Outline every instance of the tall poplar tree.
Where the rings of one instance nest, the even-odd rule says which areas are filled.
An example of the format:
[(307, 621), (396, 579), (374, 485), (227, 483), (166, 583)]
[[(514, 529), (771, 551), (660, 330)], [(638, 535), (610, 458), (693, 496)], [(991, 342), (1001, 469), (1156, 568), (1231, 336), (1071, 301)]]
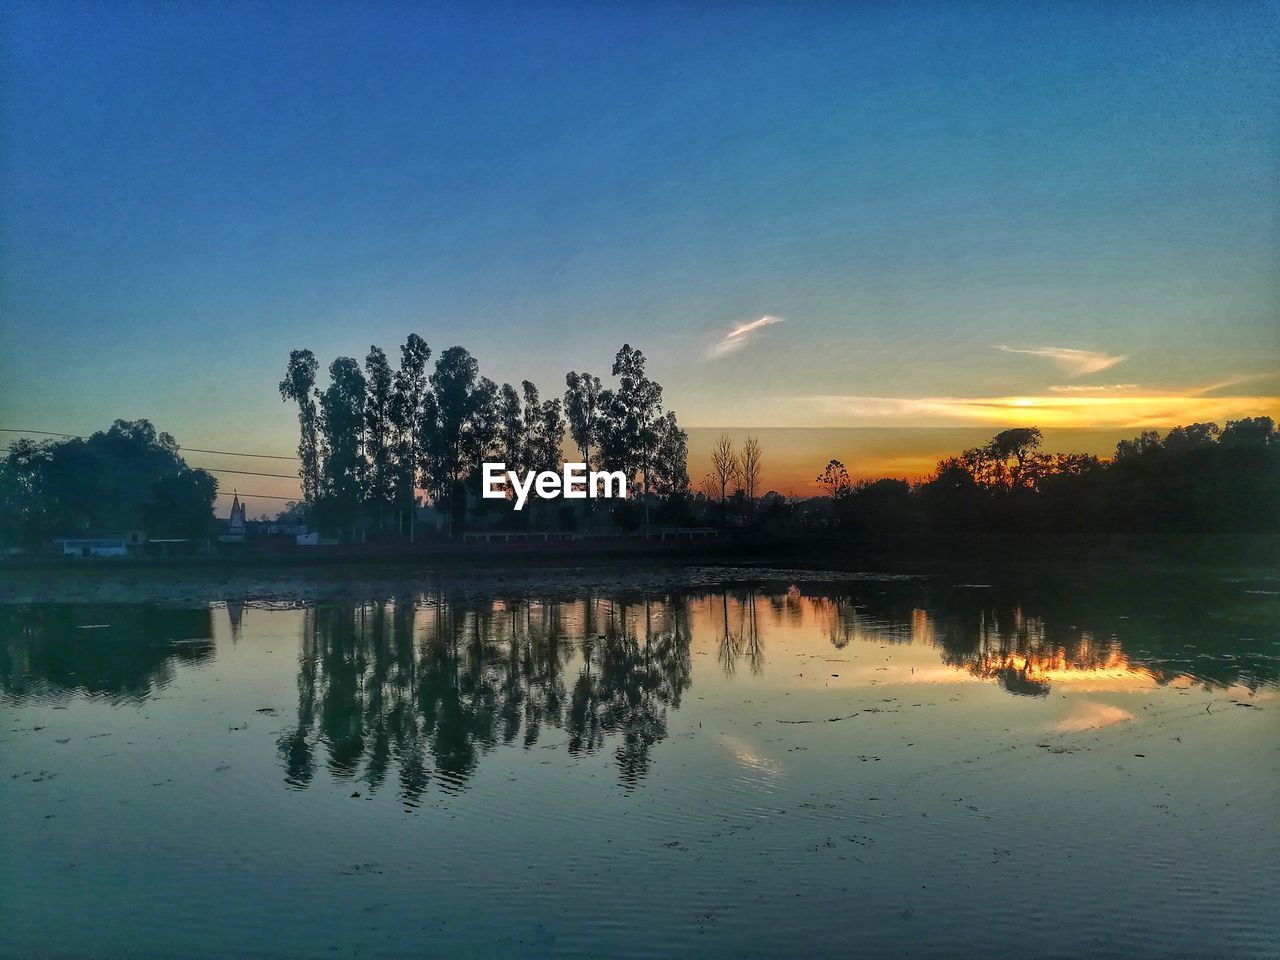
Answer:
[(285, 377), (279, 384), (282, 401), (292, 400), (298, 404), (300, 434), (298, 453), (300, 462), (299, 475), (304, 501), (310, 506), (314, 506), (319, 496), (320, 479), (318, 423), (315, 395), (315, 383), (319, 365), (313, 353), (306, 349), (291, 351)]
[(350, 528), (354, 534), (354, 526), (362, 499), (364, 417), (366, 382), (357, 360), (340, 356), (329, 366), (330, 384), (320, 396), (320, 427), (323, 453), (322, 482), (324, 513), (326, 519), (340, 529)]
[(582, 462), (591, 463), (591, 449), (596, 443), (600, 428), (602, 387), (600, 379), (590, 374), (571, 371), (566, 376), (566, 392), (564, 398), (564, 411), (568, 421), (569, 432), (580, 453)]
[(380, 527), (384, 509), (394, 498), (393, 462), (395, 438), (391, 421), (393, 375), (384, 350), (372, 345), (365, 361), (367, 393), (364, 411), (364, 495), (370, 506), (377, 511)]
[(401, 362), (393, 380), (393, 388), (388, 413), (391, 429), (394, 436), (392, 448), (394, 498), (398, 510), (406, 516), (411, 542), (416, 535), (416, 491), (419, 485), (419, 474), (423, 459), (422, 421), (424, 414), (423, 407), (429, 392), (426, 366), (431, 356), (431, 349), (423, 338), (411, 332), (401, 350)]

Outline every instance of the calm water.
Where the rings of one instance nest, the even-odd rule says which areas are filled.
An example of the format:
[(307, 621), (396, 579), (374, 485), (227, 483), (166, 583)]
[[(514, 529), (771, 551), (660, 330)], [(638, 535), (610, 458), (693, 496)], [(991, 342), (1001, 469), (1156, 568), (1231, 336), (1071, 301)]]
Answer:
[(199, 605), (77, 604), (0, 605), (0, 955), (18, 957), (396, 957), (781, 956), (1274, 957), (1280, 954), (1280, 584), (1209, 579), (1150, 584), (968, 584), (941, 577), (824, 582), (778, 572), (750, 584), (602, 591), (574, 584), (536, 590), (433, 584), (376, 600), (266, 605), (231, 596)]

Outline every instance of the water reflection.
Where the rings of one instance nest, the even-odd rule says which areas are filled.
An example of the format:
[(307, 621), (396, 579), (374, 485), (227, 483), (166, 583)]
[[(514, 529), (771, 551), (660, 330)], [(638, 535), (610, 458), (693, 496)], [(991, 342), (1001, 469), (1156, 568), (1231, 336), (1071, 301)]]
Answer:
[[(729, 591), (721, 591), (719, 599), (720, 617), (719, 623), (718, 660), (726, 675), (732, 675), (736, 670), (739, 659), (745, 659), (751, 673), (758, 676), (763, 672), (765, 663), (764, 651), (759, 622), (758, 602), (769, 602), (760, 598), (756, 590), (750, 589), (734, 599), (732, 615)], [(793, 609), (800, 610), (798, 590), (794, 596), (790, 593), (783, 595), (784, 601), (791, 603)], [(771, 608), (776, 615), (785, 610), (786, 606), (774, 603)]]
[(457, 790), (474, 774), (481, 756), (502, 744), (535, 747), (548, 727), (565, 730), (570, 754), (589, 754), (611, 745), (622, 784), (633, 785), (647, 772), (652, 746), (667, 735), (667, 709), (677, 709), (691, 679), (687, 606), (664, 599), (646, 599), (633, 604), (591, 598), (578, 603), (452, 602), (438, 596), (432, 600), (356, 606), (321, 606), (306, 611), (298, 678), (297, 724), (278, 741), (290, 784), (303, 787), (313, 779), (318, 751), (334, 777), (362, 781), (376, 791), (395, 766), (403, 799), (414, 803), (435, 781), (443, 791)]
[[(374, 603), (321, 603), (287, 614), (300, 618), (295, 714), (277, 740), (285, 781), (297, 789), (310, 785), (319, 771), (374, 792), (391, 782), (405, 802), (415, 804), (430, 790), (455, 792), (472, 780), (484, 756), (502, 746), (534, 750), (550, 742), (577, 757), (609, 752), (620, 783), (629, 789), (641, 781), (693, 681), (694, 654), (729, 682), (752, 682), (770, 673), (770, 656), (833, 658), (837, 650), (847, 659), (865, 645), (891, 649), (908, 645), (937, 652), (937, 668), (876, 665), (875, 683), (921, 683), (968, 678), (993, 682), (1017, 697), (1043, 698), (1060, 683), (1077, 692), (1130, 690), (1172, 683), (1255, 689), (1277, 683), (1275, 596), (1250, 593), (1238, 584), (1201, 585), (1195, 597), (1106, 586), (1004, 589), (919, 580), (790, 583), (784, 580), (667, 593), (515, 597), (439, 592)], [(10, 701), (82, 695), (114, 701), (143, 699), (168, 683), (182, 667), (213, 658), (213, 614), (228, 618), (226, 633), (238, 643), (251, 636), (244, 603), (227, 602), (220, 609), (181, 610), (145, 605), (41, 605), (0, 607), (0, 688)], [(1066, 721), (1066, 730), (1122, 722), (1133, 716), (1106, 705)], [(795, 683), (789, 662), (770, 681)]]
[(37, 605), (0, 605), (0, 690), (13, 699), (62, 699), (75, 694), (115, 701), (140, 700), (171, 682), (178, 666), (202, 663), (214, 657), (212, 609), (178, 609), (148, 605), (96, 604), (41, 604)]
[[(768, 584), (647, 596), (529, 600), (425, 596), (386, 604), (314, 607), (305, 613), (298, 679), (298, 723), (278, 741), (290, 785), (306, 786), (321, 761), (335, 777), (381, 788), (394, 767), (403, 799), (414, 803), (433, 785), (450, 792), (468, 783), (483, 756), (500, 745), (538, 746), (548, 728), (560, 730), (572, 756), (611, 750), (620, 782), (629, 789), (647, 774), (654, 746), (667, 735), (669, 711), (677, 710), (692, 681), (692, 647), (697, 639), (713, 644), (718, 670), (727, 677), (764, 675), (770, 634), (809, 641), (820, 636), (835, 651), (854, 644), (921, 645), (936, 648), (947, 671), (997, 683), (1014, 696), (1045, 697), (1057, 682), (1079, 690), (1130, 689), (1178, 681), (1253, 688), (1276, 680), (1276, 657), (1248, 650), (1233, 627), (1207, 638), (1203, 619), (1180, 625), (1194, 632), (1199, 645), (1193, 662), (1184, 666), (1184, 633), (1162, 619), (1122, 614), (1136, 651), (1127, 653), (1118, 634), (1038, 617), (983, 590), (935, 590), (919, 582), (840, 585)], [(893, 676), (894, 682), (930, 682), (928, 675)], [(1077, 722), (1097, 725), (1093, 715)]]

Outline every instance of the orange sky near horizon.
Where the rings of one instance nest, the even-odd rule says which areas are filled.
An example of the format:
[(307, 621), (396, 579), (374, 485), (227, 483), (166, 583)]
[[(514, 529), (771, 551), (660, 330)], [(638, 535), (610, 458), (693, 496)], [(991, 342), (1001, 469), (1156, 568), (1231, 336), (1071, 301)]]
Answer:
[[(689, 428), (688, 472), (694, 490), (711, 469), (711, 448), (722, 434), (730, 436), (737, 451), (748, 436), (758, 437), (763, 450), (762, 493), (772, 489), (789, 496), (815, 496), (823, 492), (814, 480), (831, 458), (843, 462), (854, 480), (892, 477), (918, 481), (932, 474), (939, 460), (959, 454), (962, 450), (984, 443), (1001, 430), (1021, 424), (1011, 423), (1005, 425), (912, 427), (709, 428)], [(1155, 429), (1163, 435), (1172, 427), (1192, 420), (1159, 427), (1143, 423), (1127, 426), (1098, 427), (1044, 426), (1043, 450), (1053, 453), (1084, 453), (1110, 458), (1120, 440), (1134, 437), (1144, 429)], [(1254, 414), (1276, 418), (1280, 404), (1273, 398), (1262, 398)], [(1225, 425), (1227, 419), (1217, 419), (1219, 426)]]

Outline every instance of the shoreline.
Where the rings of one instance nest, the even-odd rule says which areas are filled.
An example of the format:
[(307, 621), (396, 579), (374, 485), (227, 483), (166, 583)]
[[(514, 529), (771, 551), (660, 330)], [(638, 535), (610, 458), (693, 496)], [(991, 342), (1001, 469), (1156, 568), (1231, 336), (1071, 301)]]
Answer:
[(566, 549), (561, 545), (436, 545), (436, 549), (388, 554), (335, 551), (304, 556), (254, 555), (177, 558), (28, 558), (0, 562), (0, 604), (242, 601), (284, 603), (381, 598), (419, 594), (425, 589), (565, 595), (601, 590), (643, 593), (781, 581), (824, 582), (909, 578), (936, 578), (961, 583), (992, 581), (1043, 585), (1063, 579), (1098, 582), (1191, 575), (1280, 582), (1280, 536), (1161, 537), (1082, 536), (1049, 538), (977, 537), (884, 540), (859, 544), (828, 543), (683, 545), (678, 551), (652, 543), (612, 544), (613, 549)]

